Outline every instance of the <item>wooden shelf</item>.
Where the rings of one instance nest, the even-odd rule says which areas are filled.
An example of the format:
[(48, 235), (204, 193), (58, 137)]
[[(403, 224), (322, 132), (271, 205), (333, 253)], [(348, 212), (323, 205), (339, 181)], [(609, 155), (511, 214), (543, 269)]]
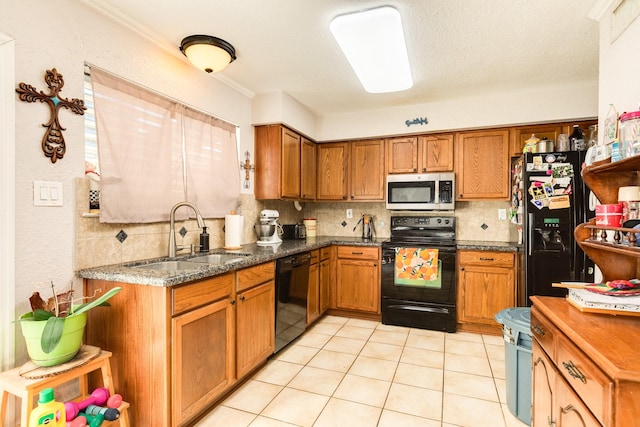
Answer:
[(582, 176), (585, 183), (595, 194), (602, 204), (618, 203), (618, 188), (624, 186), (638, 185), (640, 182), (640, 155), (628, 158), (617, 162), (613, 162), (585, 167), (582, 172)]

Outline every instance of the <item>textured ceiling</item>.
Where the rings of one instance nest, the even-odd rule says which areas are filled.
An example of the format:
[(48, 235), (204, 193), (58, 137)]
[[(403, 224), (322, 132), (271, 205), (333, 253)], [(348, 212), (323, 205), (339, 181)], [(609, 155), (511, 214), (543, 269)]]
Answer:
[[(236, 47), (238, 59), (222, 72), (223, 78), (251, 94), (284, 91), (320, 116), (423, 103), (538, 86), (560, 85), (575, 81), (595, 81), (598, 74), (598, 24), (587, 17), (596, 0), (265, 0), (80, 0), (148, 35), (160, 44), (178, 46), (184, 37), (194, 34), (207, 34), (225, 39)], [(329, 23), (336, 15), (387, 4), (396, 7), (402, 15), (414, 82), (413, 89), (392, 94), (369, 94), (364, 91), (330, 33)]]

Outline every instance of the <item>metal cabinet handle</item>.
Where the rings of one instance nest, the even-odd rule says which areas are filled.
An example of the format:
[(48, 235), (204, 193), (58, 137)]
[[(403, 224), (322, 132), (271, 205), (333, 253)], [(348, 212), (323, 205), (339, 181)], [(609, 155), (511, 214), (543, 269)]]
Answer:
[(586, 378), (580, 371), (573, 363), (572, 361), (566, 362), (563, 361), (562, 364), (569, 374), (571, 376), (574, 378), (579, 379), (585, 385), (587, 381)]
[(482, 261), (493, 261), (496, 259), (492, 258), (488, 258), (480, 257), (479, 260)]
[(245, 301), (245, 296), (243, 295), (240, 296), (240, 301)]
[(462, 271), (465, 271), (465, 267), (460, 267), (461, 272)]
[(230, 300), (230, 304), (233, 305), (235, 305), (235, 300), (231, 299), (233, 300)]
[(352, 255), (363, 255), (363, 252), (356, 252), (352, 251)]
[(542, 336), (543, 338), (545, 335), (545, 333), (544, 329), (543, 329), (537, 325), (532, 325), (531, 328), (532, 331), (538, 335)]

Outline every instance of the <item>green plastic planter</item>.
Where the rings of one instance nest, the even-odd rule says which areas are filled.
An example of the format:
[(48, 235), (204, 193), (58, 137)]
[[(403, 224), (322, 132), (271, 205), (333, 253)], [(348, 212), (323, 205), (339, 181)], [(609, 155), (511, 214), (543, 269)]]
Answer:
[(41, 338), (47, 321), (42, 321), (28, 320), (34, 316), (32, 312), (24, 313), (20, 318), (20, 323), (25, 340), (29, 356), (36, 365), (43, 367), (55, 366), (66, 362), (74, 358), (81, 347), (88, 314), (85, 312), (73, 315), (65, 318), (62, 336), (59, 342), (51, 352), (47, 353), (43, 351), (41, 344)]

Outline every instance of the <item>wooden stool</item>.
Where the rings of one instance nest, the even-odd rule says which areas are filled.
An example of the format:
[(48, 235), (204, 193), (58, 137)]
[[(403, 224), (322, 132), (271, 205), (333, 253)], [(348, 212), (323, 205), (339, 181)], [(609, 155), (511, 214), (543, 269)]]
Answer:
[[(79, 379), (80, 400), (89, 396), (88, 387), (88, 374), (97, 370), (101, 370), (104, 387), (108, 389), (111, 395), (115, 394), (109, 359), (113, 353), (91, 346), (83, 345), (77, 356), (71, 361), (64, 364), (52, 367), (37, 367), (33, 362), (29, 362), (21, 367), (16, 368), (0, 373), (0, 390), (1, 394), (0, 417), (0, 427), (3, 423), (7, 412), (7, 403), (10, 393), (21, 398), (21, 426), (28, 427), (28, 418), (33, 408), (34, 398), (45, 388), (52, 388), (76, 379)], [(128, 411), (129, 403), (123, 401), (119, 408), (120, 416), (118, 420), (110, 422), (105, 421), (104, 425), (118, 425), (122, 427), (129, 427)]]

